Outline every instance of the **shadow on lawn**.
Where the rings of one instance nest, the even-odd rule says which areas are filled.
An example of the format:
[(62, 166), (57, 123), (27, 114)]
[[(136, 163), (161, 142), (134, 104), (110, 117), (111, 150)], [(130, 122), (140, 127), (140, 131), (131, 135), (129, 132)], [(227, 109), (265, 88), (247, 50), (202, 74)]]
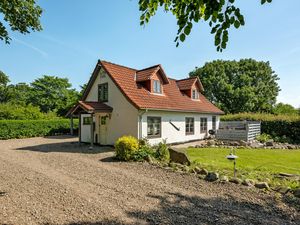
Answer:
[(135, 225), (142, 224), (162, 224), (166, 225), (173, 224), (185, 224), (189, 225), (198, 224), (278, 224), (299, 224), (300, 218), (298, 213), (293, 212), (293, 209), (282, 209), (275, 200), (270, 197), (265, 197), (262, 204), (255, 204), (247, 200), (241, 201), (235, 200), (233, 196), (208, 198), (201, 198), (197, 196), (185, 196), (179, 193), (166, 193), (162, 196), (154, 195), (148, 195), (147, 197), (158, 200), (158, 206), (149, 211), (143, 211), (139, 210), (126, 212), (127, 216), (136, 222), (130, 223), (125, 223), (116, 219), (109, 219), (96, 222), (76, 222), (65, 224), (68, 225), (93, 225), (104, 224), (108, 225), (135, 224)]
[(48, 153), (53, 152), (74, 153), (93, 154), (95, 154), (109, 152), (113, 151), (113, 148), (108, 146), (104, 146), (94, 145), (93, 149), (89, 149), (90, 145), (88, 144), (83, 143), (79, 143), (76, 141), (67, 141), (66, 139), (66, 142), (55, 143), (43, 144), (36, 145), (23, 147), (15, 149), (16, 150), (26, 150), (40, 152)]

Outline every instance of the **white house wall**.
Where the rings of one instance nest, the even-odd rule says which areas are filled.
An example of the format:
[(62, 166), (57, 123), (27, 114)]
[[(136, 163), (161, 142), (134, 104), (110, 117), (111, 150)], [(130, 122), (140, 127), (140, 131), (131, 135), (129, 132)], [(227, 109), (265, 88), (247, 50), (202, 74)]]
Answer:
[[(107, 124), (107, 144), (114, 144), (116, 140), (120, 137), (124, 135), (131, 135), (137, 137), (138, 135), (138, 111), (125, 97), (119, 89), (105, 72), (103, 69), (101, 69), (87, 97), (85, 101), (98, 101), (98, 85), (104, 83), (108, 83), (108, 102), (104, 102), (113, 108), (113, 111), (109, 120)], [(99, 121), (96, 118), (96, 129), (95, 136), (98, 132), (98, 125)]]
[[(154, 117), (161, 117), (161, 138), (149, 138), (150, 144), (156, 144), (160, 142), (164, 139), (169, 143), (185, 142), (193, 140), (197, 140), (205, 138), (205, 134), (200, 134), (200, 118), (205, 117), (207, 118), (207, 122), (208, 130), (212, 129), (212, 115), (208, 114), (173, 112), (155, 111), (149, 111), (144, 113), (142, 117), (142, 137), (147, 138), (147, 116)], [(185, 128), (185, 117), (194, 117), (194, 135), (186, 135)], [(216, 128), (218, 129), (219, 125), (219, 121), (220, 117), (216, 115)], [(181, 130), (177, 131), (170, 123), (170, 121), (177, 127)]]

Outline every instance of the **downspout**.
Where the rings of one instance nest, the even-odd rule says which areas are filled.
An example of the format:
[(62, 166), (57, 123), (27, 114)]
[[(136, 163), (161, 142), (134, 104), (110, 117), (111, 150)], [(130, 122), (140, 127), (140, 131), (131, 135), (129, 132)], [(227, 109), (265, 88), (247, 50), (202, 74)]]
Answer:
[(148, 113), (148, 109), (143, 110), (145, 111), (139, 111), (142, 112), (138, 114), (139, 118), (138, 123), (138, 138), (140, 139), (144, 138), (142, 136), (142, 117), (147, 111)]

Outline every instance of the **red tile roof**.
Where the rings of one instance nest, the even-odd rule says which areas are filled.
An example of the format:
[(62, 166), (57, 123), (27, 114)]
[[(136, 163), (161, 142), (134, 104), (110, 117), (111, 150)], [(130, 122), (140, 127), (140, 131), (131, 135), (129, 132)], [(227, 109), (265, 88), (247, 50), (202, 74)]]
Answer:
[(204, 95), (200, 94), (200, 100), (193, 100), (189, 97), (183, 94), (180, 90), (175, 79), (168, 79), (169, 83), (163, 85), (164, 95), (160, 95), (152, 94), (145, 88), (140, 87), (135, 80), (135, 77), (138, 70), (127, 67), (104, 61), (99, 61), (93, 75), (83, 96), (83, 99), (85, 99), (92, 83), (98, 73), (96, 72), (100, 69), (101, 65), (124, 95), (136, 108), (141, 109), (148, 109), (159, 110), (174, 111), (193, 112), (204, 113), (223, 114), (223, 112), (205, 98)]
[(88, 113), (103, 112), (112, 112), (113, 108), (109, 106), (104, 103), (99, 102), (81, 101), (79, 101), (72, 109), (71, 108), (67, 114), (67, 116), (68, 116), (72, 114), (77, 114), (77, 110), (80, 109), (82, 109)]
[(136, 80), (137, 82), (142, 81), (150, 80), (153, 75), (159, 70), (159, 65), (157, 65), (146, 69), (140, 70), (136, 72)]
[(155, 65), (141, 70), (138, 70), (136, 73), (136, 80), (137, 82), (150, 80), (158, 71), (161, 71), (162, 78), (165, 84), (169, 83), (168, 79), (164, 71), (161, 66), (162, 65)]
[(203, 87), (198, 77), (191, 77), (193, 78), (189, 78), (178, 80), (176, 81), (177, 85), (180, 90), (190, 90), (195, 83), (197, 82), (201, 92), (202, 90), (203, 92)]

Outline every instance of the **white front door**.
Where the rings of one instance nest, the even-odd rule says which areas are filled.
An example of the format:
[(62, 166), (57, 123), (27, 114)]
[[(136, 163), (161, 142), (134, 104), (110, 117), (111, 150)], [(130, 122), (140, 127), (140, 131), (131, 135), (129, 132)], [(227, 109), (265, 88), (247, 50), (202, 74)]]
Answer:
[(106, 145), (107, 143), (107, 125), (108, 119), (107, 115), (103, 115), (102, 117), (102, 114), (99, 118), (99, 140), (101, 145)]

